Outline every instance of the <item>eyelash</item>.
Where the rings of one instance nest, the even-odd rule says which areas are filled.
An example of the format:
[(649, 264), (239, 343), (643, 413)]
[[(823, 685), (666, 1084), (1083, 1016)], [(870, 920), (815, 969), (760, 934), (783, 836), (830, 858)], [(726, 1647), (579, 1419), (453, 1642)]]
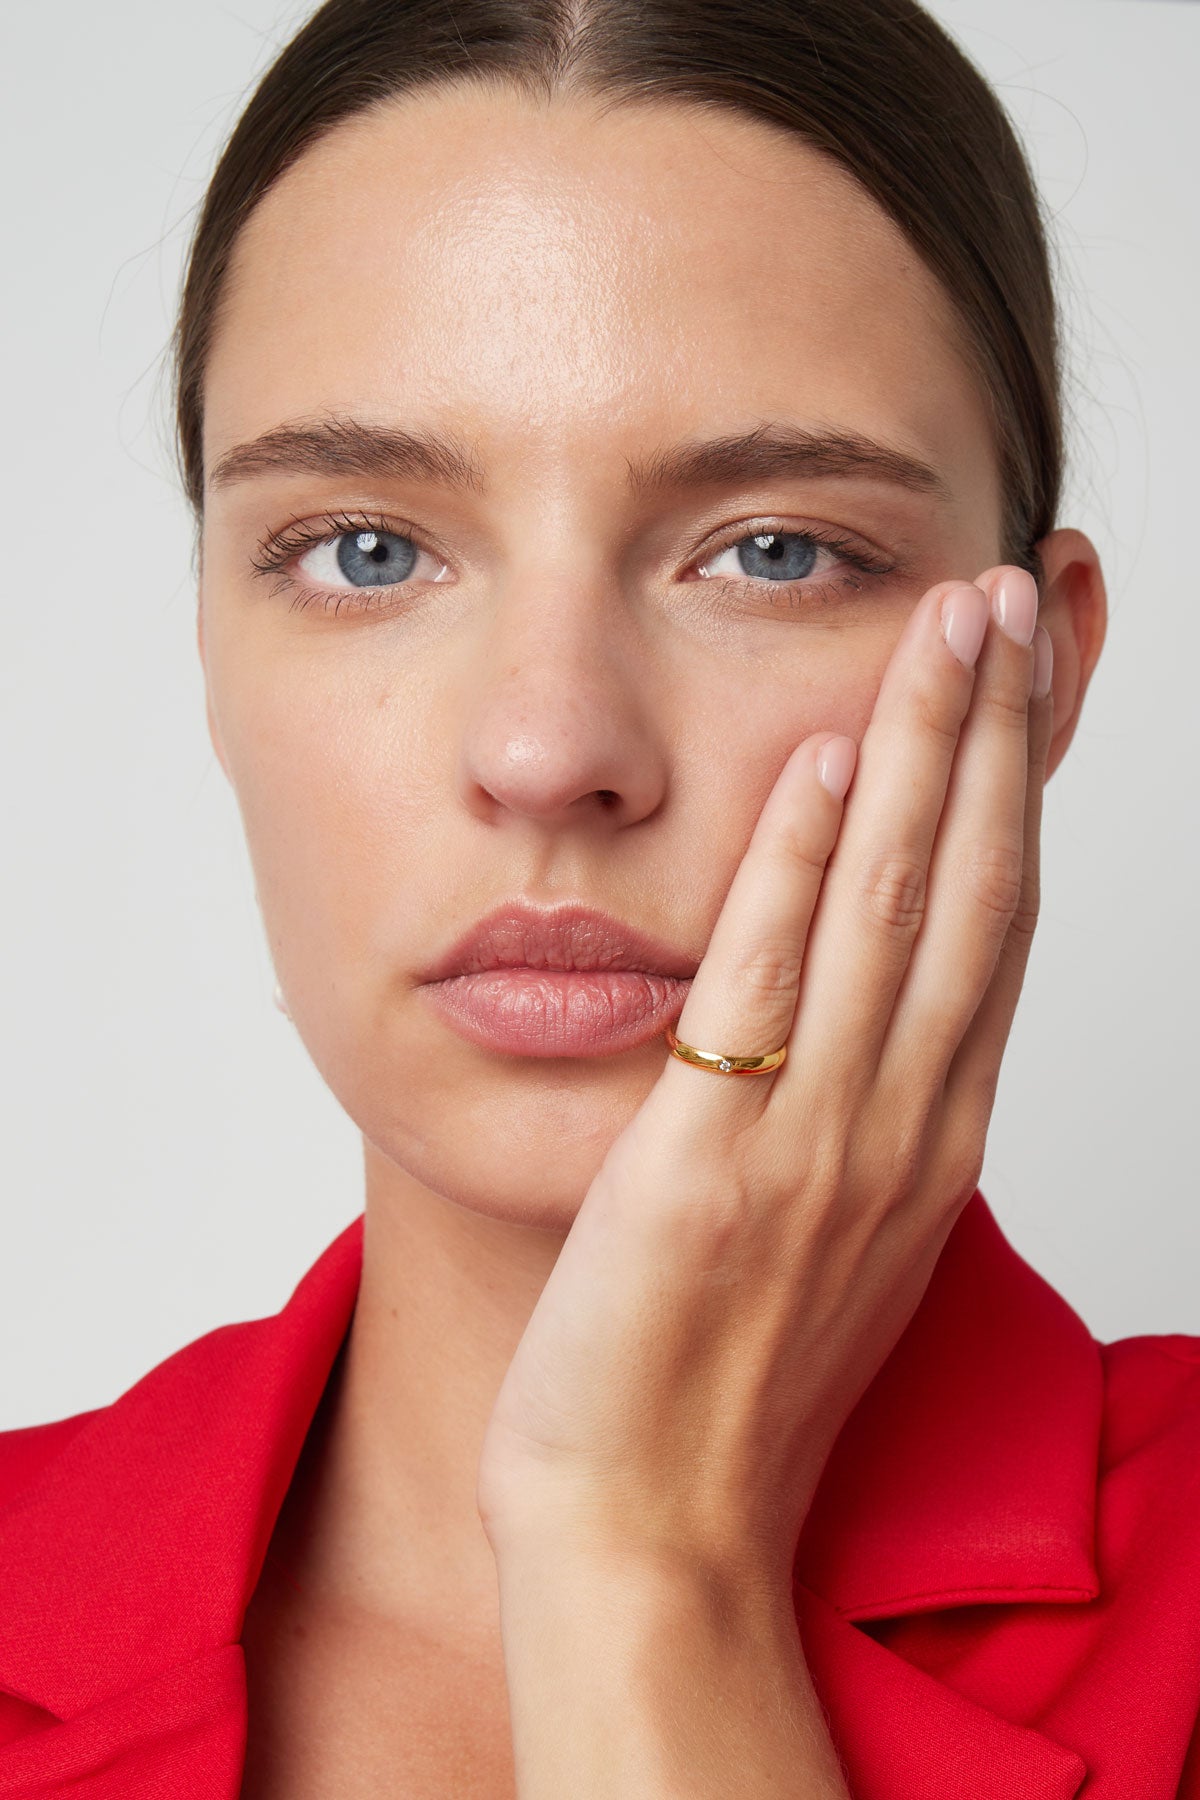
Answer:
[[(771, 521), (749, 520), (729, 529), (704, 553), (703, 562), (709, 562), (731, 547), (760, 535), (777, 535), (796, 538), (836, 554), (863, 578), (880, 578), (896, 573), (896, 565), (879, 556), (872, 556), (864, 546), (843, 536), (834, 529), (817, 526), (787, 526)], [(767, 600), (772, 606), (791, 595), (793, 602), (801, 596), (817, 604), (827, 603), (837, 590), (848, 589), (856, 593), (862, 590), (865, 580), (844, 575), (822, 581), (808, 577), (772, 582), (751, 577), (722, 576), (708, 578), (727, 592)]]
[(366, 531), (401, 536), (423, 549), (427, 548), (419, 534), (405, 522), (367, 514), (326, 514), (318, 520), (292, 523), (278, 532), (268, 534), (259, 545), (252, 566), (258, 575), (268, 577), (275, 573), (279, 578), (271, 592), (278, 594), (296, 586), (296, 592), (290, 610), (297, 611), (313, 604), (327, 611), (340, 612), (344, 598), (352, 597), (352, 610), (367, 611), (386, 603), (383, 599), (371, 601), (371, 595), (391, 597), (411, 584), (405, 582), (358, 589), (322, 590), (298, 588), (286, 573), (286, 564), (307, 550), (334, 542), (341, 536)]
[[(295, 522), (263, 538), (251, 563), (257, 575), (278, 577), (273, 594), (296, 588), (290, 611), (299, 611), (313, 604), (325, 611), (341, 612), (343, 601), (350, 598), (350, 610), (364, 612), (387, 606), (412, 584), (411, 580), (372, 587), (323, 590), (299, 588), (286, 572), (286, 565), (307, 550), (332, 543), (343, 535), (366, 531), (399, 536), (437, 557), (411, 524), (378, 516), (339, 513), (323, 515), (319, 520)], [(751, 520), (732, 527), (707, 550), (702, 560), (709, 562), (728, 549), (757, 535), (775, 534), (798, 538), (841, 556), (861, 577), (880, 578), (896, 572), (894, 564), (870, 555), (864, 548), (833, 531), (818, 527), (792, 528)], [(722, 589), (763, 598), (775, 589), (783, 595), (796, 595), (811, 578), (769, 582), (759, 578), (709, 577)], [(829, 598), (828, 588), (862, 589), (863, 581), (849, 575), (808, 590), (808, 595), (819, 603)]]

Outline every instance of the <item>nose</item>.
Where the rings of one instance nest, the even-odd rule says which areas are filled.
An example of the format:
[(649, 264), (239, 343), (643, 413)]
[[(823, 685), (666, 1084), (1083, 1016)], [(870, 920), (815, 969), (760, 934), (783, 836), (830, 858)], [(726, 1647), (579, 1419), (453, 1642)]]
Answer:
[(518, 581), (497, 605), (463, 691), (459, 775), (459, 797), (477, 817), (495, 824), (508, 814), (556, 827), (603, 822), (612, 829), (644, 819), (662, 803), (667, 780), (662, 711), (657, 705), (655, 661), (616, 594), (557, 582), (539, 588)]

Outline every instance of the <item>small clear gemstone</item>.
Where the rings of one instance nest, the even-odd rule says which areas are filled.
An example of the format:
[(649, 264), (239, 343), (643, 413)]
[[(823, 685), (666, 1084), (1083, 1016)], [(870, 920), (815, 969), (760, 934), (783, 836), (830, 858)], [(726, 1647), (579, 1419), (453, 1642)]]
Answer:
[(719, 1069), (723, 1072), (729, 1072), (732, 1067), (732, 1063), (727, 1059), (722, 1058), (718, 1065)]

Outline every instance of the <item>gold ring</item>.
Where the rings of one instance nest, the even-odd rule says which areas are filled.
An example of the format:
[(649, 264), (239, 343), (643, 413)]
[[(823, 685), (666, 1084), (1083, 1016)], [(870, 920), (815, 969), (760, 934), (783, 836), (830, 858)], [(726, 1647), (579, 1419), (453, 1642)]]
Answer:
[(703, 1051), (681, 1042), (672, 1028), (667, 1028), (665, 1035), (668, 1046), (673, 1054), (693, 1066), (727, 1075), (760, 1074), (772, 1072), (784, 1062), (787, 1052), (787, 1044), (774, 1051), (755, 1056), (734, 1056), (723, 1053)]

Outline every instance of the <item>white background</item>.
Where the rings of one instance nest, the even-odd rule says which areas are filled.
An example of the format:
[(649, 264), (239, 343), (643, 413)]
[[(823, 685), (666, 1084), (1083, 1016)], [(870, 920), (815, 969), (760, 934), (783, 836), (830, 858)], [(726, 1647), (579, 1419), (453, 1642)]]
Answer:
[[(273, 984), (234, 802), (206, 738), (194, 626), (190, 523), (168, 458), (164, 361), (187, 230), (218, 149), (261, 70), (308, 9), (271, 0), (71, 0), (58, 7), (4, 0), (2, 82), (4, 497), (2, 701), (5, 877), (2, 885), (3, 1059), (0, 1218), (0, 1428), (66, 1415), (110, 1400), (162, 1357), (215, 1325), (276, 1310), (320, 1250), (361, 1210), (360, 1142), (270, 999)], [(1197, 348), (1200, 7), (1163, 0), (942, 0), (934, 9), (996, 83), (1026, 139), (1056, 221), (1076, 383), (1074, 472), (1064, 518), (1097, 538), (1111, 581), (1111, 634), (1071, 752), (1046, 791), (1044, 911), (1005, 1069), (981, 1185), (1011, 1240), (1075, 1305), (1099, 1337), (1200, 1329), (1200, 1243), (1194, 1158), (1197, 839), (1197, 507), (1200, 352)]]

